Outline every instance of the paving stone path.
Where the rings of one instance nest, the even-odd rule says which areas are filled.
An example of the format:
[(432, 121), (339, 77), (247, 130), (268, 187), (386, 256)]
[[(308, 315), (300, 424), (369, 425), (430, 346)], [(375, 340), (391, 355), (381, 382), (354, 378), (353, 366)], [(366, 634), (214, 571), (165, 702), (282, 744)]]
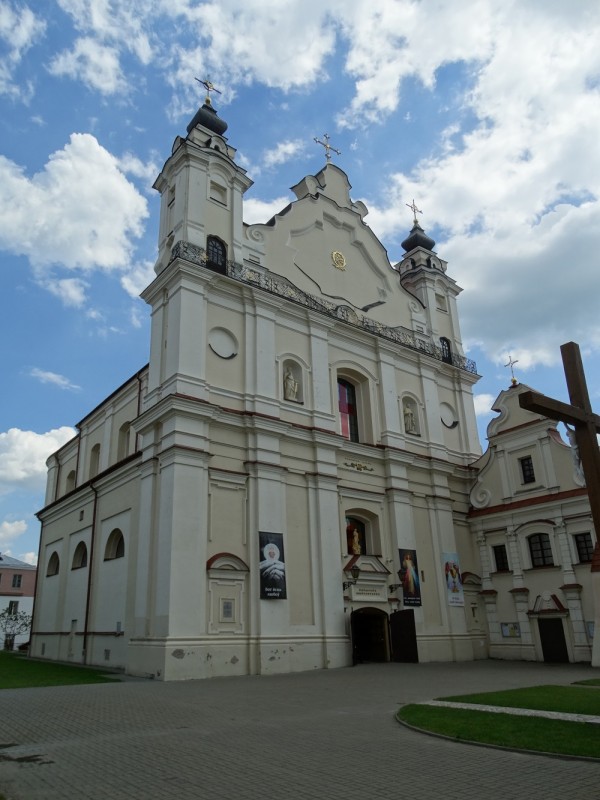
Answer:
[(455, 694), (543, 684), (563, 684), (600, 675), (600, 670), (584, 666), (484, 661), (464, 664), (385, 664), (281, 676), (259, 676), (178, 683), (126, 680), (122, 683), (0, 691), (0, 792), (9, 800), (191, 800), (213, 798), (228, 800), (312, 799), (343, 800), (427, 800), (450, 797), (465, 800), (520, 798), (535, 800), (600, 800), (600, 764), (470, 746), (417, 733), (398, 724), (393, 716), (400, 705)]

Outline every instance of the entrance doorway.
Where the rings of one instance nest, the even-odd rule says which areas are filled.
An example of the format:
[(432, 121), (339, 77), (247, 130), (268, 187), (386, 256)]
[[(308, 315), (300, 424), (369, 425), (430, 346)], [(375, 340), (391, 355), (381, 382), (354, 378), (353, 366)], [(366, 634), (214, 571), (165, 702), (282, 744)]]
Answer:
[(569, 659), (562, 618), (544, 618), (538, 617), (538, 626), (544, 662), (553, 663), (568, 663)]
[(418, 653), (415, 622), (413, 609), (406, 609), (401, 611), (397, 611), (391, 614), (389, 619), (392, 660), (396, 662), (413, 663), (418, 663)]
[(389, 632), (388, 627), (388, 616), (386, 612), (375, 608), (362, 608), (351, 612), (351, 629), (353, 652), (353, 663), (378, 662), (386, 662), (390, 660)]

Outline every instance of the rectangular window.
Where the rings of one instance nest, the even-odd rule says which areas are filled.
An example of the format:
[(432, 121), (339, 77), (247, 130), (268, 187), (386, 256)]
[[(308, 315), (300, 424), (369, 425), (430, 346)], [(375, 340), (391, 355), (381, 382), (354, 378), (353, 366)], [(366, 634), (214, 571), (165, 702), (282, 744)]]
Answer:
[(22, 583), (22, 575), (20, 574), (14, 574), (12, 578), (12, 587), (15, 588), (20, 588)]
[(592, 558), (594, 547), (590, 533), (581, 533), (574, 536), (577, 552), (579, 563), (588, 563), (592, 561)]
[(506, 548), (504, 544), (493, 546), (493, 550), (495, 562), (495, 567), (497, 572), (504, 572), (509, 571), (509, 566)]
[(524, 484), (533, 483), (535, 482), (535, 475), (533, 466), (533, 462), (531, 456), (525, 456), (527, 457), (520, 458), (519, 461), (522, 477), (522, 481)]
[(8, 615), (11, 616), (15, 616), (18, 612), (19, 605), (19, 601), (10, 601), (8, 607)]
[(534, 534), (528, 538), (528, 542), (531, 556), (532, 567), (550, 566), (554, 565), (550, 540), (548, 534)]

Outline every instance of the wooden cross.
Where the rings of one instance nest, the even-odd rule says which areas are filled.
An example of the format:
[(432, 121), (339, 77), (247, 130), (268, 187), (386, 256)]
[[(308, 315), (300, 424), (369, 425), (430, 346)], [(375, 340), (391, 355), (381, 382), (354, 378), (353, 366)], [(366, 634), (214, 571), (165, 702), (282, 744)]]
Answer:
[(195, 78), (198, 82), (206, 88), (207, 93), (205, 101), (206, 105), (211, 105), (210, 92), (216, 92), (221, 94), (221, 91), (217, 89), (214, 85), (210, 80), (210, 76), (206, 76), (208, 77), (204, 80), (200, 80), (202, 79)]
[(418, 209), (415, 202), (413, 197), (412, 203), (410, 204), (406, 203), (405, 205), (406, 205), (413, 211), (414, 223), (415, 225), (418, 224), (417, 216), (417, 213), (423, 213), (422, 210)]
[(560, 346), (571, 406), (533, 391), (526, 391), (519, 395), (520, 406), (525, 409), (574, 426), (576, 442), (586, 483), (597, 540), (596, 554), (600, 553), (600, 450), (598, 446), (597, 434), (600, 430), (600, 416), (592, 411), (579, 348), (576, 343), (571, 342)]
[(326, 132), (323, 136), (325, 141), (322, 141), (314, 137), (314, 141), (318, 144), (322, 145), (325, 149), (326, 153), (326, 160), (328, 164), (331, 160), (330, 150), (341, 156), (341, 151), (338, 150), (330, 145), (329, 142), (330, 137)]

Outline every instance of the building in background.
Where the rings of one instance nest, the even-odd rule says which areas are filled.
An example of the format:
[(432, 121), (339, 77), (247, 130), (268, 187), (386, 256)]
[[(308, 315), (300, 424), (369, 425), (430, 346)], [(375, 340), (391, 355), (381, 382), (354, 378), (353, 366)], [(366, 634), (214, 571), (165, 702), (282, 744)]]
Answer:
[[(35, 591), (37, 568), (5, 554), (0, 553), (0, 613), (7, 611), (10, 616), (15, 616), (19, 613), (31, 615), (33, 610), (33, 602)], [(15, 649), (29, 641), (29, 631), (17, 635), (7, 643), (7, 633), (0, 625), (0, 649)]]
[(243, 197), (251, 182), (224, 135), (226, 126), (206, 99), (182, 137), (178, 137), (154, 186), (162, 195), (156, 279), (141, 293), (152, 314), (150, 362), (80, 422), (77, 436), (50, 458), (45, 508), (39, 514), (42, 526), (32, 652), (35, 656), (123, 668), (129, 673), (173, 679), (291, 671), (340, 666), (366, 660), (468, 660), (488, 655), (479, 589), (479, 550), (469, 530), (469, 492), (473, 482), (472, 462), (480, 455), (472, 396), (477, 370), (463, 353), (456, 299), (460, 290), (417, 220), (403, 244), (404, 254), (394, 264), (366, 222), (367, 207), (351, 198), (348, 177), (328, 159), (319, 174), (305, 176), (293, 188), (296, 199), (263, 225), (243, 222)]
[(530, 387), (516, 383), (499, 394), (492, 408), (499, 413), (488, 425), (489, 448), (474, 465), (480, 471), (471, 495), (470, 525), (480, 552), (482, 591), (485, 605), (491, 657), (558, 662), (590, 662), (594, 629), (594, 608), (590, 567), (595, 544), (595, 537), (588, 496), (574, 439), (569, 446), (560, 435), (557, 422), (520, 408), (519, 395)]

